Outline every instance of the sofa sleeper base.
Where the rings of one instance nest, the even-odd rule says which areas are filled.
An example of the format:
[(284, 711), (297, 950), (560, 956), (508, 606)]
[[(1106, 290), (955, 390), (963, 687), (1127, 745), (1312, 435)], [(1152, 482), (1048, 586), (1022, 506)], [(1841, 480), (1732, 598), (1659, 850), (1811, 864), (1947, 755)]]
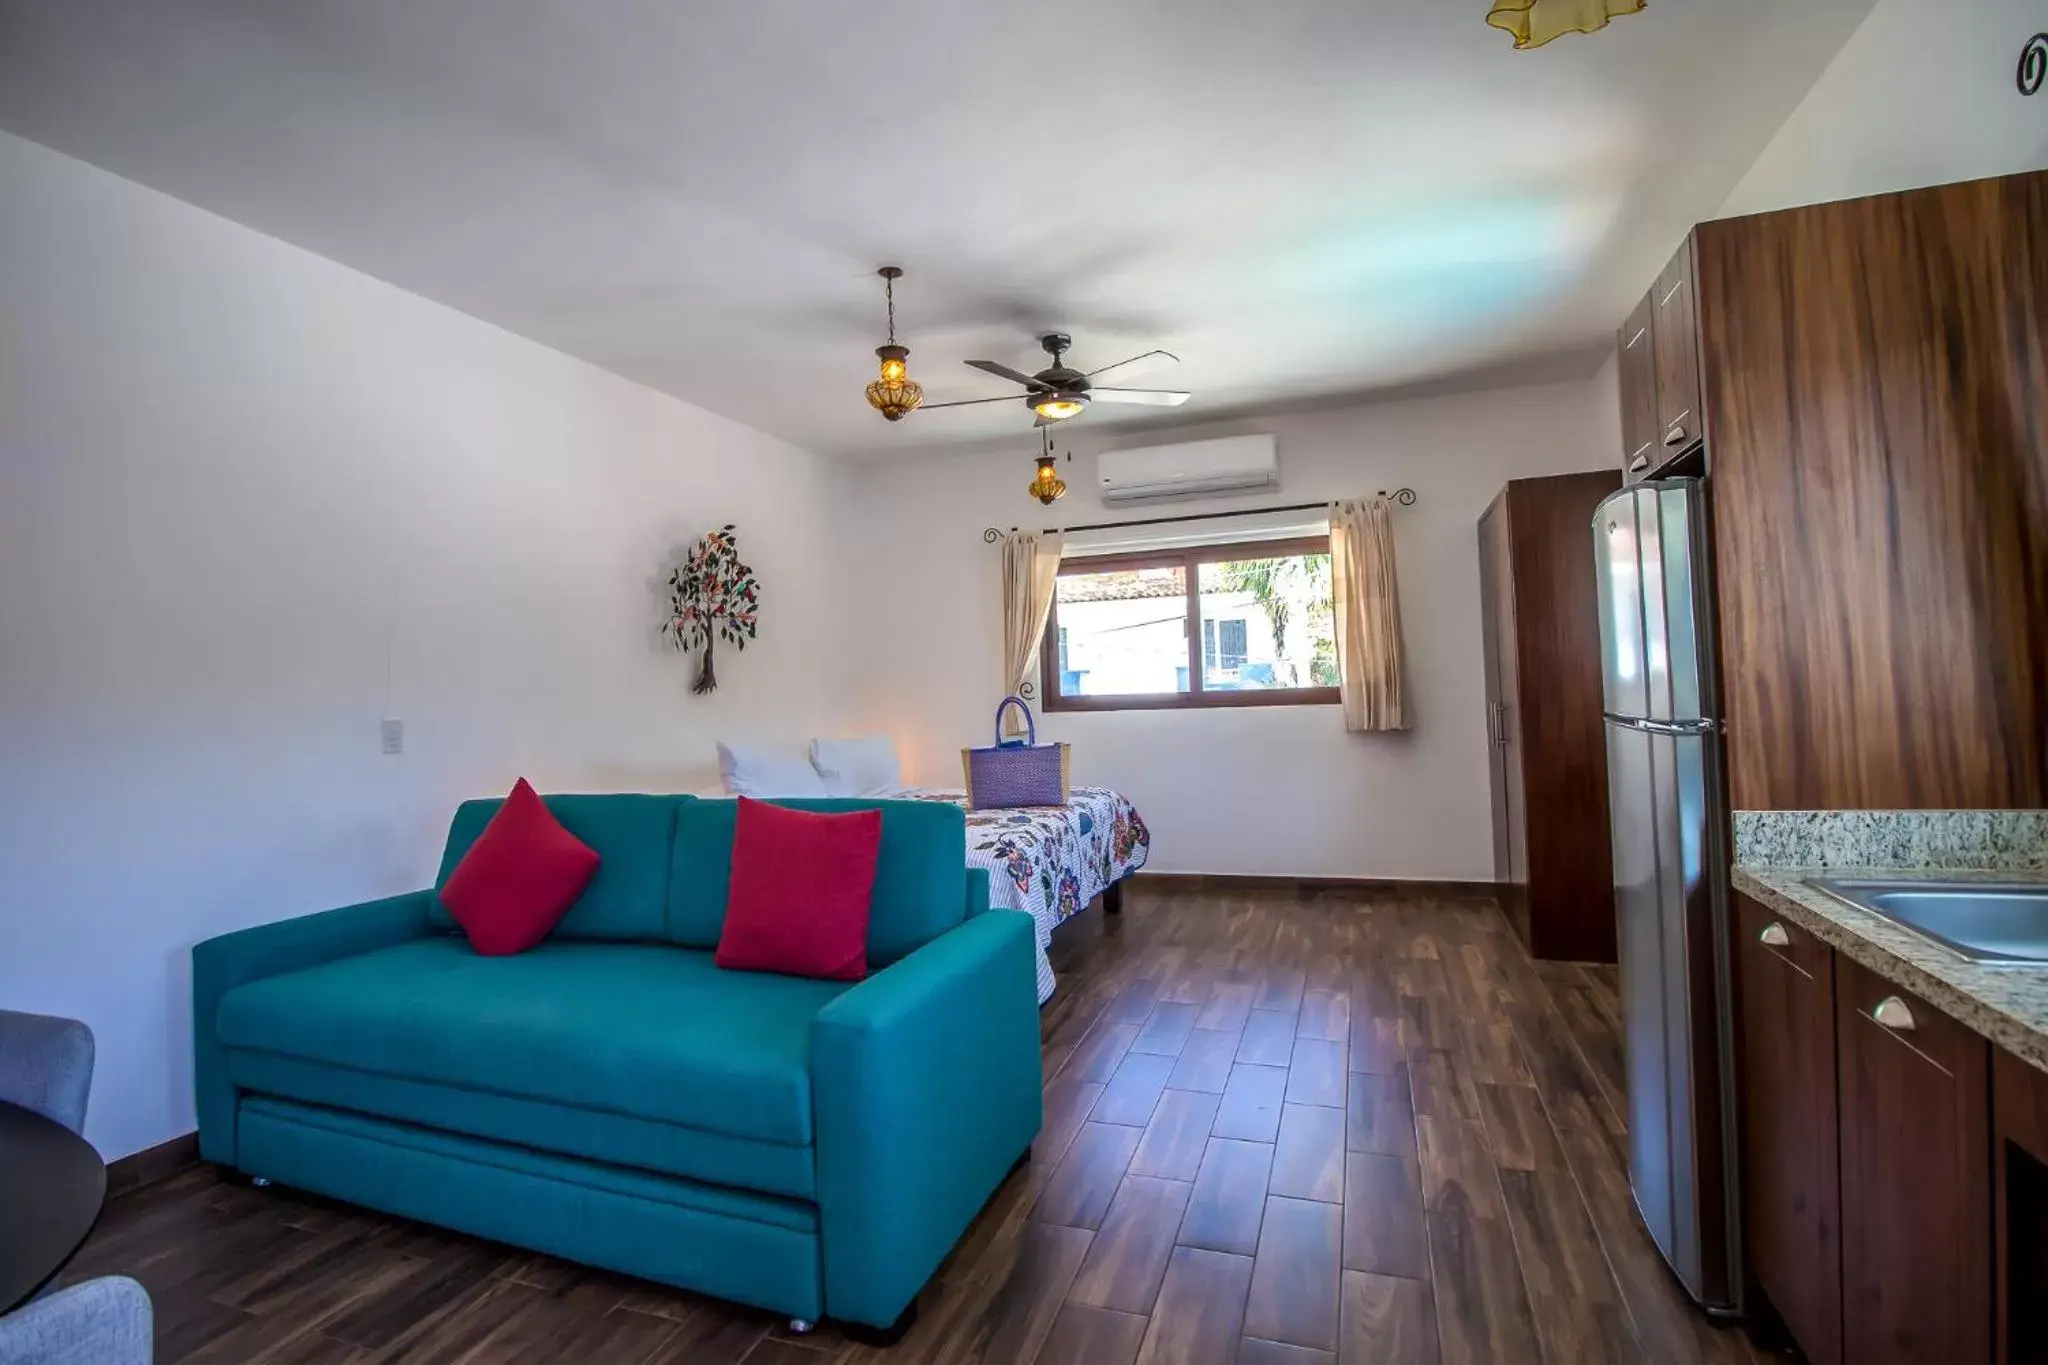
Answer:
[(822, 1264), (816, 1210), (812, 1205), (659, 1175), (269, 1097), (245, 1096), (237, 1107), (236, 1164), (246, 1174), (435, 1225), (812, 1321), (823, 1316)]

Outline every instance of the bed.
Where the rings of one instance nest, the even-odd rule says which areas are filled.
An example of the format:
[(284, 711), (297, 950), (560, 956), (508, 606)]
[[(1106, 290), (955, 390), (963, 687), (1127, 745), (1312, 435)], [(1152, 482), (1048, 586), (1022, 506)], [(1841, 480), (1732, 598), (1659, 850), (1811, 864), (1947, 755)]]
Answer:
[[(1099, 787), (1072, 787), (1067, 805), (967, 812), (968, 865), (989, 870), (992, 906), (1028, 910), (1037, 924), (1037, 992), (1041, 1005), (1053, 994), (1056, 985), (1046, 952), (1053, 929), (1104, 894), (1107, 908), (1114, 909), (1122, 880), (1143, 866), (1149, 853), (1149, 832), (1132, 804), (1115, 790)], [(901, 797), (967, 806), (964, 790), (908, 788)]]

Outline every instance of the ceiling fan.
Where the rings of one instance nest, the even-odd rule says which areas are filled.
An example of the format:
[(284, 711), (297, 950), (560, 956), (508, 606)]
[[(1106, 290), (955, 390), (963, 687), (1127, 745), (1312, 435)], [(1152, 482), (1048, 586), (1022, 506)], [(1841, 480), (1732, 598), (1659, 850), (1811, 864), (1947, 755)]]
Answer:
[[(991, 360), (967, 360), (965, 364), (1023, 386), (1022, 402), (1037, 414), (1036, 427), (1078, 416), (1093, 402), (1178, 406), (1192, 397), (1187, 391), (1140, 389), (1105, 386), (1099, 382), (1106, 376), (1125, 378), (1161, 362), (1178, 362), (1178, 357), (1164, 350), (1153, 350), (1086, 373), (1067, 366), (1062, 358), (1071, 345), (1070, 335), (1052, 332), (1039, 338), (1041, 346), (1052, 358), (1052, 365), (1032, 376)], [(926, 410), (1019, 401), (1017, 396), (1001, 397), (921, 405)]]

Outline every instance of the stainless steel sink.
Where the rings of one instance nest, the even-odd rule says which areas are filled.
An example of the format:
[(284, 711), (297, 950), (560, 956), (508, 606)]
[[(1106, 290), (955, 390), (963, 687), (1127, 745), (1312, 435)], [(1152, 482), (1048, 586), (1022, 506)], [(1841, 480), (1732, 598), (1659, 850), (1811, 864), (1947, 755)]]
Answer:
[(2048, 885), (1922, 880), (1889, 881), (1840, 878), (1813, 878), (1807, 884), (1890, 921), (1982, 966), (2048, 967)]

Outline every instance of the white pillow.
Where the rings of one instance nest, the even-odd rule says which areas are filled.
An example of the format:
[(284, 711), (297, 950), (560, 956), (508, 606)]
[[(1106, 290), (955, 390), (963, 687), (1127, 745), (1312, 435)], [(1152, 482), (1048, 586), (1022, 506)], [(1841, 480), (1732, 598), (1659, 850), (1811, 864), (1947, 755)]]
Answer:
[(721, 776), (725, 791), (732, 795), (743, 795), (759, 799), (824, 797), (830, 794), (823, 779), (801, 753), (772, 746), (719, 743), (717, 747)]
[(903, 791), (901, 766), (892, 740), (885, 734), (874, 734), (848, 739), (812, 739), (810, 749), (810, 762), (832, 796), (891, 797)]

